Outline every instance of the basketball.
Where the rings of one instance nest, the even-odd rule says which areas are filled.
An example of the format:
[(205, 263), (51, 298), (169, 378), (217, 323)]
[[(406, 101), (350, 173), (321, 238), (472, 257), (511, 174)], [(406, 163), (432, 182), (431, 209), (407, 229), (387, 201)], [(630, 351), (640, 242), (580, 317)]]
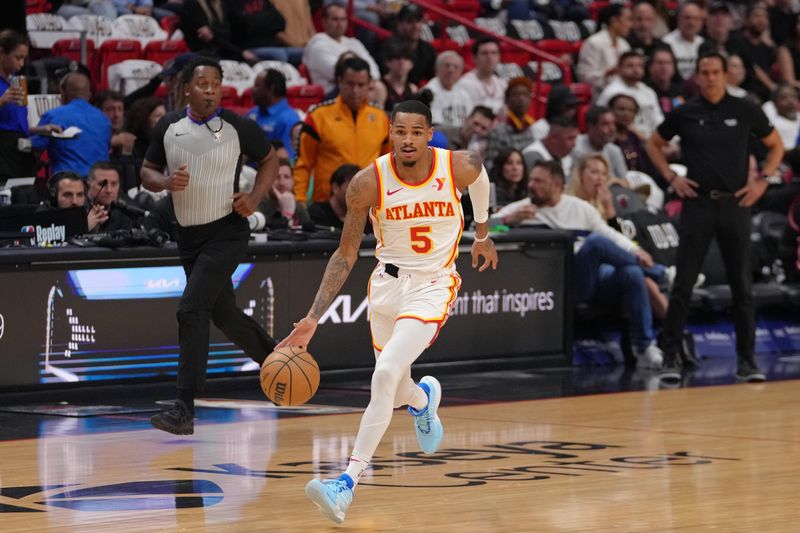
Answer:
[(308, 402), (316, 393), (320, 379), (320, 371), (316, 362), (309, 352), (293, 347), (283, 347), (274, 351), (266, 358), (261, 367), (260, 374), (260, 380), (262, 389), (268, 398), (278, 406), (297, 406)]

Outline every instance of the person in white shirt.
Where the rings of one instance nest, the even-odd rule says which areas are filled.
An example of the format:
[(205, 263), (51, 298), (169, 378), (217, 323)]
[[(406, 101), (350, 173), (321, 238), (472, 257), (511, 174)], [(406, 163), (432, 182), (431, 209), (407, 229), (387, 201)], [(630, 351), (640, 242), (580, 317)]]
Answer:
[(324, 31), (316, 34), (308, 41), (303, 52), (302, 63), (306, 65), (313, 84), (323, 85), (326, 94), (333, 90), (336, 86), (334, 74), (334, 67), (342, 53), (349, 51), (368, 62), (372, 79), (380, 79), (380, 71), (375, 61), (361, 42), (357, 39), (345, 36), (348, 22), (346, 8), (341, 4), (328, 4), (323, 11), (322, 23)]
[(463, 124), (470, 112), (475, 107), (470, 95), (464, 88), (455, 86), (464, 71), (464, 59), (454, 51), (444, 51), (437, 56), (436, 63), (436, 76), (427, 83), (424, 88), (431, 91), (433, 98), (430, 107), (434, 125), (449, 128), (459, 127)]
[(534, 142), (523, 149), (522, 154), (529, 169), (538, 161), (555, 161), (560, 165), (564, 174), (568, 176), (572, 166), (571, 153), (575, 145), (579, 130), (576, 123), (565, 117), (555, 117), (550, 123), (550, 128), (545, 138)]
[(762, 105), (762, 109), (767, 117), (779, 133), (781, 140), (786, 151), (796, 148), (798, 137), (800, 133), (800, 116), (798, 113), (798, 96), (797, 89), (788, 83), (781, 83), (773, 92), (772, 99), (766, 102)]
[(496, 75), (495, 70), (500, 61), (500, 48), (497, 41), (489, 37), (479, 37), (472, 46), (475, 68), (462, 76), (456, 84), (457, 88), (465, 90), (469, 95), (473, 104), (486, 106), (496, 114), (501, 114), (505, 104), (505, 91), (507, 87), (507, 82)]
[(696, 3), (687, 2), (680, 7), (678, 15), (677, 28), (663, 37), (662, 41), (670, 45), (677, 60), (679, 74), (685, 80), (693, 77), (700, 47), (705, 40), (699, 34), (703, 26), (704, 12)]
[(585, 118), (587, 131), (577, 137), (576, 144), (570, 155), (573, 161), (578, 161), (589, 154), (600, 153), (608, 163), (611, 176), (615, 178), (625, 178), (628, 171), (624, 155), (621, 149), (613, 142), (616, 136), (616, 126), (614, 114), (608, 107), (600, 106), (594, 106), (587, 111)]
[(645, 74), (644, 65), (644, 58), (638, 51), (630, 51), (620, 56), (619, 73), (602, 92), (596, 101), (598, 105), (607, 105), (611, 98), (620, 93), (629, 95), (635, 99), (638, 105), (639, 109), (634, 122), (634, 126), (644, 137), (648, 137), (664, 119), (658, 98), (654, 90), (642, 82)]
[(617, 71), (620, 56), (631, 49), (626, 39), (631, 27), (631, 10), (622, 4), (612, 4), (601, 10), (600, 23), (605, 27), (584, 41), (580, 51), (576, 71), (577, 77), (579, 81), (591, 84), (596, 94), (603, 89)]
[(560, 166), (552, 161), (537, 161), (530, 172), (528, 184), (529, 197), (507, 205), (490, 218), (489, 224), (524, 225), (544, 225), (554, 229), (572, 230), (591, 233), (582, 243), (578, 243), (574, 258), (573, 283), (577, 302), (594, 301), (606, 307), (621, 302), (624, 311), (629, 320), (633, 349), (638, 366), (645, 368), (660, 368), (664, 356), (656, 344), (650, 303), (645, 283), (645, 276), (663, 276), (663, 269), (659, 272), (651, 256), (622, 234), (609, 226), (592, 205), (579, 198), (563, 195), (564, 175)]

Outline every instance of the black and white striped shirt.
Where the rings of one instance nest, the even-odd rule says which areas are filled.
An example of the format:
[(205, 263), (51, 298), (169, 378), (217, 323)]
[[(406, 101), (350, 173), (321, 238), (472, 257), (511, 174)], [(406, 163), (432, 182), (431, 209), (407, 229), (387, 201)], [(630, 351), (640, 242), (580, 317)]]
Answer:
[(251, 161), (261, 161), (272, 148), (256, 123), (225, 109), (221, 109), (202, 123), (188, 115), (186, 110), (170, 113), (163, 117), (154, 129), (151, 143), (144, 159), (167, 168), (168, 173), (174, 172), (183, 164), (188, 164), (189, 182), (185, 190), (172, 192), (176, 216), (180, 225), (185, 227), (209, 223), (225, 217), (232, 212), (232, 194), (238, 191), (238, 183), (244, 154)]

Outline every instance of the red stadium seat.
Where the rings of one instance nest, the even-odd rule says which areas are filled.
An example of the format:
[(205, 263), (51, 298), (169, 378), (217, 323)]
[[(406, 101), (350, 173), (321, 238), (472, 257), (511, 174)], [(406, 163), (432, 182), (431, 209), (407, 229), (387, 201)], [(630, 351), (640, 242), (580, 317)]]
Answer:
[(308, 82), (306, 83), (310, 83), (310, 75), (307, 66), (302, 63), (298, 66), (298, 70), (303, 78)]
[(166, 84), (162, 83), (157, 87), (154, 96), (166, 102), (169, 97), (169, 88)]
[(253, 88), (252, 87), (245, 89), (239, 98), (238, 105), (241, 107), (247, 108), (248, 110), (255, 105), (253, 99)]
[[(52, 56), (60, 57), (64, 57), (77, 62), (81, 62), (81, 44), (80, 39), (74, 38), (58, 39), (53, 45), (52, 50)], [(93, 72), (96, 52), (95, 47), (95, 42), (91, 39), (86, 39), (87, 61), (86, 65), (90, 72)]]
[(52, 5), (46, 0), (26, 0), (26, 14), (50, 13), (52, 9)]
[(238, 92), (236, 88), (231, 86), (222, 86), (222, 95), (221, 106), (227, 108), (233, 108), (238, 107)]
[(296, 86), (287, 88), (287, 98), (288, 102), (292, 107), (306, 111), (312, 106), (322, 101), (324, 97), (324, 88), (320, 85), (306, 85), (302, 86)]
[(610, 2), (606, 0), (599, 0), (591, 3), (588, 7), (591, 17), (594, 21), (598, 21), (600, 12), (602, 9), (610, 5)]
[(447, 38), (435, 38), (430, 43), (438, 54), (445, 51), (454, 51), (459, 52), (461, 49), (461, 45), (457, 42), (451, 39)]
[(566, 54), (576, 54), (579, 52), (582, 45), (582, 41), (568, 41), (553, 39), (543, 39), (533, 43), (534, 47), (557, 57)]
[[(473, 20), (480, 15), (481, 7), (480, 0), (432, 0), (431, 3), (446, 9), (450, 13), (460, 16), (469, 20)], [(427, 18), (435, 22), (449, 21), (449, 17), (441, 16), (431, 11), (426, 11)]]
[(108, 88), (108, 77), (107, 70), (109, 66), (130, 59), (142, 59), (142, 50), (140, 42), (136, 40), (126, 39), (110, 39), (103, 42), (98, 51), (95, 69), (95, 83), (99, 90), (103, 90)]
[(530, 53), (517, 47), (511, 45), (505, 42), (500, 42), (500, 55), (502, 63), (513, 63), (521, 66), (527, 64), (531, 59)]
[(144, 59), (151, 60), (163, 65), (168, 61), (181, 53), (188, 52), (188, 47), (184, 40), (157, 40), (148, 42), (144, 50)]
[(175, 15), (173, 16), (168, 16), (164, 17), (159, 21), (160, 27), (166, 31), (168, 36), (170, 36), (178, 29), (180, 22), (179, 16)]
[(586, 83), (573, 83), (569, 85), (570, 90), (581, 100), (581, 104), (592, 104), (592, 88), (590, 84)]
[(532, 97), (528, 112), (533, 117), (537, 119), (542, 118), (545, 114), (546, 106), (549, 94), (551, 91), (552, 87), (549, 83), (543, 82), (533, 86), (532, 91)]

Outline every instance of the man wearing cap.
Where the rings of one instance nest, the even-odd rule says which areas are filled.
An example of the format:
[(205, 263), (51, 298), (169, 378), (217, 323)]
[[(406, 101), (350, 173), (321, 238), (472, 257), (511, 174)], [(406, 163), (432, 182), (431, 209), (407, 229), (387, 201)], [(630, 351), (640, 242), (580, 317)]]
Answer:
[(533, 129), (534, 119), (527, 112), (530, 105), (532, 93), (532, 81), (526, 77), (517, 77), (509, 81), (505, 92), (506, 112), (505, 122), (499, 124), (490, 132), (484, 157), (486, 169), (490, 172), (496, 158), (505, 148), (513, 148), (520, 151), (535, 141)]
[(397, 15), (394, 35), (382, 43), (379, 54), (381, 68), (385, 65), (386, 54), (398, 44), (410, 48), (413, 56), (412, 60), (414, 65), (408, 77), (411, 82), (417, 85), (434, 77), (435, 73), (436, 52), (433, 46), (420, 38), (423, 25), (424, 14), (417, 4), (406, 4), (400, 10)]
[(336, 88), (334, 68), (341, 55), (349, 51), (366, 61), (369, 65), (370, 76), (374, 80), (380, 79), (380, 71), (375, 61), (361, 42), (357, 39), (345, 36), (348, 26), (348, 21), (346, 7), (341, 3), (330, 3), (323, 8), (322, 21), (323, 31), (316, 34), (309, 40), (303, 52), (302, 61), (308, 69), (312, 83), (324, 86), (326, 95)]

